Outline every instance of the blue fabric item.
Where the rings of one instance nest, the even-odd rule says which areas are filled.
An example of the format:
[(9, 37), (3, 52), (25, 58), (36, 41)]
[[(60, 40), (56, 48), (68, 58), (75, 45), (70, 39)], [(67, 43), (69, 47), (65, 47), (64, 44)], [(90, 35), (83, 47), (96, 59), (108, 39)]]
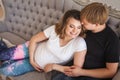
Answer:
[(8, 76), (16, 76), (27, 73), (28, 72), (35, 70), (29, 62), (28, 45), (27, 47), (27, 45), (29, 44), (26, 43), (22, 44), (12, 47), (5, 49), (3, 49), (0, 53), (0, 60), (2, 60), (2, 64), (0, 66), (0, 74), (2, 74)]
[(16, 48), (16, 46), (6, 49), (4, 49), (0, 51), (0, 60), (10, 60), (12, 57)]
[(19, 60), (15, 61), (13, 60), (5, 61), (0, 67), (0, 74), (6, 75), (7, 76), (16, 76), (24, 74), (27, 72), (33, 71), (36, 69), (33, 68), (29, 62), (29, 59), (25, 59), (23, 60)]
[(67, 76), (62, 73), (60, 74), (59, 74), (53, 77), (52, 80), (74, 80), (72, 78)]
[(52, 77), (52, 80), (112, 80), (110, 79), (101, 79), (89, 77), (85, 76), (73, 77), (66, 76), (65, 74), (61, 73), (59, 74), (55, 75), (57, 76)]

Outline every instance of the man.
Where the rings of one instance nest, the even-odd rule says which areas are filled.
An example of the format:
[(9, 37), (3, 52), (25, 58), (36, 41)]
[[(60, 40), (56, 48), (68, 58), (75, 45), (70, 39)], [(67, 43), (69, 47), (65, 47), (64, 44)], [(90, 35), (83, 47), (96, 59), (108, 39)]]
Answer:
[[(54, 80), (58, 79), (59, 80), (112, 80), (112, 78), (115, 74), (117, 70), (118, 66), (119, 58), (119, 40), (115, 33), (114, 33), (106, 23), (108, 16), (108, 11), (105, 6), (101, 3), (99, 3), (95, 2), (88, 5), (83, 9), (82, 8), (81, 15), (81, 20), (83, 25), (87, 31), (85, 40), (87, 44), (87, 52), (85, 60), (83, 67), (83, 68), (78, 67), (80, 66), (74, 66), (74, 65), (70, 67), (71, 68), (65, 70), (65, 75), (63, 74), (61, 74), (57, 76), (54, 78), (52, 79)], [(66, 75), (68, 76), (65, 76)]]

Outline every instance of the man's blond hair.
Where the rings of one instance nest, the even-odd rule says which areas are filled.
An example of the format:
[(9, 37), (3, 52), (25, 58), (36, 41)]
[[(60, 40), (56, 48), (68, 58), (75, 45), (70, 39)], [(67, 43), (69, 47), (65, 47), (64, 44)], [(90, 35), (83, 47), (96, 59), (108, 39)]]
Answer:
[(89, 22), (93, 24), (98, 24), (102, 25), (103, 24), (107, 21), (108, 15), (108, 9), (101, 3), (96, 2), (89, 4), (84, 8), (81, 10), (81, 20), (84, 20), (85, 19)]

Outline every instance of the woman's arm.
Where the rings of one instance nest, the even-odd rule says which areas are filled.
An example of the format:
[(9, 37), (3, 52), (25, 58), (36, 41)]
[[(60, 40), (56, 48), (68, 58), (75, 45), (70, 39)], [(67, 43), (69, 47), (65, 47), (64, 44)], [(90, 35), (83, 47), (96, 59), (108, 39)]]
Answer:
[[(64, 73), (66, 73), (64, 72), (71, 67), (68, 66), (64, 66), (56, 64), (47, 64), (44, 69), (45, 72), (48, 72), (54, 70)], [(76, 52), (74, 56), (74, 64), (72, 65), (79, 66), (81, 68), (83, 65), (86, 53), (86, 50), (83, 51), (77, 52)]]
[(47, 64), (44, 68), (45, 73), (46, 72), (49, 72), (53, 70), (54, 70), (64, 73), (64, 70), (70, 67), (68, 66), (64, 66), (57, 64)]
[(82, 50), (84, 51), (76, 52), (74, 55), (74, 61), (73, 65), (76, 66), (80, 67), (81, 69), (82, 67), (85, 59), (86, 51), (87, 50)]
[(29, 50), (30, 62), (35, 69), (39, 71), (39, 70), (38, 66), (39, 67), (36, 63), (35, 65), (34, 57), (34, 54), (36, 47), (38, 43), (39, 42), (40, 42), (47, 39), (47, 38), (44, 33), (45, 32), (41, 32), (37, 34), (31, 38), (29, 45)]

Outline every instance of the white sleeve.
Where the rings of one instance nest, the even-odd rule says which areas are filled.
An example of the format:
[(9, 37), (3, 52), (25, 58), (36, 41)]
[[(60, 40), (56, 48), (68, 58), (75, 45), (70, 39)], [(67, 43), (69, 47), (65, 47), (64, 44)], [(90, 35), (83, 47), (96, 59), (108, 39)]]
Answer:
[(75, 47), (75, 52), (86, 50), (87, 48), (85, 40), (81, 37), (77, 39), (75, 46), (76, 48)]
[(49, 27), (43, 31), (45, 35), (47, 38), (51, 36), (54, 31), (55, 33), (55, 25)]

